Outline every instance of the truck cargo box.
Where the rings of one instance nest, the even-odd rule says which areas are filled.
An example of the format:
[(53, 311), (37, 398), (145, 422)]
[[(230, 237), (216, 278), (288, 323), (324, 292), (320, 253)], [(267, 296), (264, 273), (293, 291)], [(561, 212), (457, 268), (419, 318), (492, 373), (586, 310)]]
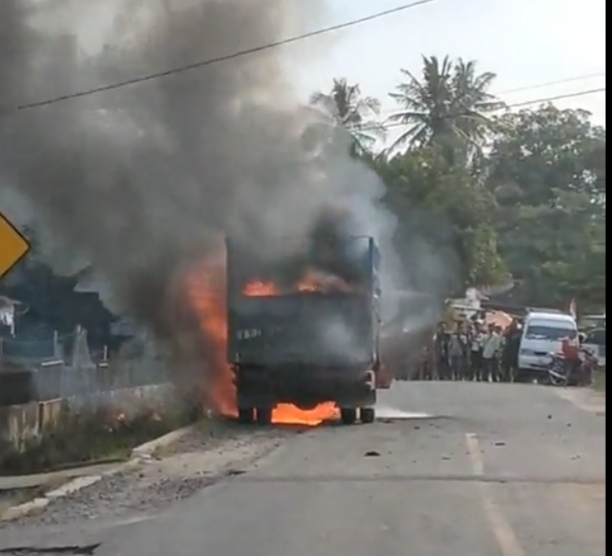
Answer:
[(244, 297), (233, 304), (229, 311), (229, 324), (228, 359), (231, 364), (280, 366), (293, 364), (324, 366), (362, 366), (366, 368), (374, 363), (377, 347), (377, 314), (372, 308), (372, 301), (367, 295), (352, 293), (321, 294), (315, 292), (278, 296)]

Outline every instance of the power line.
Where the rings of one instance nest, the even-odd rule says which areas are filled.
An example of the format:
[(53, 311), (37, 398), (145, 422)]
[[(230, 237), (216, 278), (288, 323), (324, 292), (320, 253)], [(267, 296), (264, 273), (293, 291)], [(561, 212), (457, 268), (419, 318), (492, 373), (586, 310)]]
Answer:
[(19, 105), (13, 110), (20, 111), (50, 105), (63, 101), (92, 95), (166, 77), (212, 65), (283, 46), (314, 37), (351, 27), (399, 13), (419, 6), (434, 2), (436, 0), (418, 0), (406, 4), (334, 25), (247, 49), (174, 68), (94, 88), (39, 101)]
[[(580, 91), (535, 99), (528, 101), (513, 103), (505, 105), (496, 111), (521, 107), (567, 99), (605, 92), (607, 87), (601, 87), (599, 88), (589, 89)], [(364, 131), (371, 129), (379, 129), (381, 126), (386, 129), (408, 125), (402, 122), (392, 122), (390, 123), (384, 123), (371, 127), (367, 126), (361, 129)], [(459, 113), (454, 116), (460, 116), (463, 114)]]
[(596, 73), (586, 74), (578, 76), (574, 76), (546, 82), (538, 84), (525, 86), (507, 90), (495, 94), (499, 96), (537, 89), (567, 83), (599, 77), (605, 77), (607, 72), (598, 72)]
[(514, 103), (510, 104), (505, 107), (511, 108), (524, 106), (546, 102), (552, 102), (552, 101), (565, 99), (589, 95), (607, 91), (605, 86), (599, 88), (589, 89), (581, 91), (542, 98), (529, 101)]
[[(573, 82), (595, 77), (605, 76), (606, 72), (598, 72), (600, 73), (587, 74), (578, 76), (574, 76), (557, 80), (525, 86), (520, 88), (512, 89), (497, 93), (492, 93), (494, 97), (498, 97), (514, 93), (538, 89), (554, 85)], [(386, 110), (378, 114), (383, 117), (397, 113), (397, 110)], [(529, 104), (539, 102), (537, 101), (527, 101)], [(573, 97), (575, 93), (568, 93)], [(556, 97), (551, 99), (555, 100)], [(515, 106), (514, 104), (509, 107)], [(580, 96), (584, 93), (580, 93)]]

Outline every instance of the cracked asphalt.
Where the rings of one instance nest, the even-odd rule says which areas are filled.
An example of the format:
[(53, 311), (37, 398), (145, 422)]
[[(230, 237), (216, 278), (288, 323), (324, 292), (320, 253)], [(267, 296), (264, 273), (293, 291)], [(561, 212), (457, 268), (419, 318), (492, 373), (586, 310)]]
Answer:
[(236, 556), (263, 554), (270, 556), (359, 556), (384, 555), (455, 556), (602, 556), (605, 552), (605, 417), (549, 387), (525, 384), (445, 383), (398, 383), (380, 397), (379, 420), (371, 425), (325, 426), (304, 431), (288, 429), (240, 429), (231, 425), (211, 438), (202, 432), (182, 440), (181, 444), (127, 473), (116, 475), (63, 499), (52, 502), (45, 513), (0, 527), (0, 548), (49, 548), (95, 546), (94, 556), (186, 556), (206, 554)]

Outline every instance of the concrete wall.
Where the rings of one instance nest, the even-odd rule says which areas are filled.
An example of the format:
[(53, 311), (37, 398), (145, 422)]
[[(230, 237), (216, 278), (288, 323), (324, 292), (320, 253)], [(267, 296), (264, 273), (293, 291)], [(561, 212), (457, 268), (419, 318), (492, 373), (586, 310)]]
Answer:
[(19, 405), (0, 407), (0, 458), (9, 451), (15, 450), (23, 451), (29, 443), (34, 442), (50, 431), (58, 421), (62, 412), (76, 412), (85, 408), (92, 408), (109, 407), (122, 412), (129, 418), (148, 408), (162, 404), (171, 404), (174, 400), (175, 392), (173, 384), (160, 384), (121, 389), (62, 399), (58, 399), (42, 402), (35, 402)]
[(39, 408), (39, 404), (35, 402), (30, 403), (18, 406), (0, 407), (0, 457), (6, 453), (15, 449), (20, 451), (24, 450), (28, 442), (34, 440), (39, 434), (40, 429)]

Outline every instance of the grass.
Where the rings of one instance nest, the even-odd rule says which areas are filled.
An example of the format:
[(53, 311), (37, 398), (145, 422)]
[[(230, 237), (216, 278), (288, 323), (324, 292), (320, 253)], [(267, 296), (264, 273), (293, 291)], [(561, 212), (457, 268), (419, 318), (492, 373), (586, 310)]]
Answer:
[(106, 409), (85, 410), (76, 414), (63, 414), (53, 428), (49, 428), (38, 441), (30, 443), (22, 453), (14, 452), (9, 454), (0, 461), (0, 474), (7, 475), (28, 474), (53, 471), (80, 464), (89, 464), (128, 459), (132, 449), (138, 445), (163, 435), (192, 421), (191, 416), (184, 411), (165, 411), (152, 409), (138, 415), (131, 419), (127, 419), (124, 414)]

